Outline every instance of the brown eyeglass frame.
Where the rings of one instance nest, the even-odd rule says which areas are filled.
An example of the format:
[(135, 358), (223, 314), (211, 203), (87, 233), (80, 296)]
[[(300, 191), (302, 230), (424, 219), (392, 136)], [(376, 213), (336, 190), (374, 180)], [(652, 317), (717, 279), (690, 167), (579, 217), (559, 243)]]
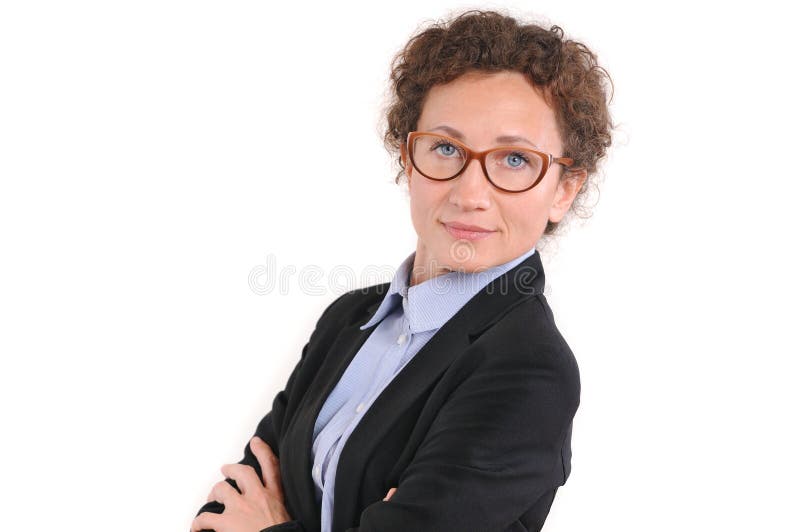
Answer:
[[(501, 146), (479, 152), (471, 149), (462, 142), (446, 135), (432, 132), (413, 131), (408, 134), (405, 149), (413, 168), (426, 178), (437, 181), (446, 181), (454, 179), (462, 174), (473, 159), (479, 160), (485, 177), (493, 186), (502, 191), (512, 193), (524, 192), (533, 188), (541, 181), (553, 163), (561, 165), (568, 169), (574, 164), (574, 159), (565, 157), (555, 157), (551, 154), (530, 148), (518, 146)], [(510, 149), (536, 153), (542, 159), (543, 165), (539, 175), (532, 185), (524, 189), (518, 190), (509, 190), (501, 187), (492, 181), (486, 168), (486, 157), (492, 152)], [(441, 137), (461, 148), (466, 155), (463, 167), (454, 176), (447, 178), (434, 178), (423, 173), (414, 162), (412, 144), (418, 136), (431, 135)]]

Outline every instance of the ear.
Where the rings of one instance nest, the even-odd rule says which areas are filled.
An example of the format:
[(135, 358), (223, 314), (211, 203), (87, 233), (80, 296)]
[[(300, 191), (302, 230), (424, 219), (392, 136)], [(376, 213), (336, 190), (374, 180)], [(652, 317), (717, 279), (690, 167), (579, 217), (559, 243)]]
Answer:
[(560, 222), (568, 211), (578, 193), (586, 181), (589, 173), (584, 169), (577, 169), (573, 170), (567, 170), (565, 174), (559, 181), (550, 209), (549, 216), (549, 220), (554, 223)]

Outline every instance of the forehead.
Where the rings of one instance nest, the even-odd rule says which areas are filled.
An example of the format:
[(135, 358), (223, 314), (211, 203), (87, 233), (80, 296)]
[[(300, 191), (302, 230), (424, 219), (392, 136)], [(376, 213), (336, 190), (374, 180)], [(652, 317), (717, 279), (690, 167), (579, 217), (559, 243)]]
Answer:
[(468, 73), (448, 83), (432, 87), (426, 95), (417, 127), (420, 132), (444, 125), (463, 132), (465, 142), (470, 143), (477, 149), (493, 145), (493, 139), (500, 136), (521, 136), (531, 139), (536, 145), (555, 150), (561, 147), (555, 115), (540, 93), (522, 73), (505, 71), (497, 73)]

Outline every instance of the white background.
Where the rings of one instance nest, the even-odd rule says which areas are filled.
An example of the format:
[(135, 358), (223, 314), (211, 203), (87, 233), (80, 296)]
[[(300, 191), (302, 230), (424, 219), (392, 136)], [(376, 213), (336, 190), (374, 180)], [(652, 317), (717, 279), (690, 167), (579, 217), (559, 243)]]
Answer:
[[(378, 134), (390, 60), (419, 26), (467, 4), (426, 0), (365, 5), (247, 2), (3, 2), (0, 11), (0, 372), (2, 529), (10, 530), (186, 530), (226, 462), (234, 462), (294, 366), (320, 312), (349, 284), (332, 269), (345, 266), (358, 278), (371, 267), (384, 268), (383, 282), (415, 247), (405, 190), (393, 184), (394, 170)], [(511, 8), (513, 13), (556, 25), (594, 49), (616, 83), (612, 114), (619, 125), (593, 217), (543, 249), (550, 305), (582, 368), (582, 402), (574, 424), (572, 475), (555, 500), (545, 531), (797, 530), (798, 460), (797, 227), (797, 30), (791, 15), (764, 1), (740, 9), (730, 3), (674, 2), (656, 4), (554, 0), (476, 6)], [(249, 276), (270, 262), (289, 279), (284, 288), (258, 295)], [(310, 266), (323, 272), (312, 288), (298, 274)]]

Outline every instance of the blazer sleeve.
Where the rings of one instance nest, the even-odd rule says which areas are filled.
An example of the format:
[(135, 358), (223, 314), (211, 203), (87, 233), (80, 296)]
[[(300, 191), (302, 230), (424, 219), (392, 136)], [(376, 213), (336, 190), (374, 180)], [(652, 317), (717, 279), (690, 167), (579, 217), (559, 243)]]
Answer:
[[(277, 393), (273, 401), (272, 410), (261, 419), (257, 426), (254, 436), (258, 436), (268, 444), (275, 455), (279, 458), (279, 445), (288, 398), (292, 394), (293, 386), (297, 376), (304, 364), (309, 347), (322, 323), (331, 315), (331, 309), (347, 294), (343, 294), (328, 306), (321, 315), (309, 340), (303, 348), (300, 359), (291, 373), (283, 390)], [(249, 465), (254, 468), (259, 478), (263, 476), (257, 459), (251, 449), (248, 441), (244, 448), (244, 457), (237, 463)], [(303, 531), (302, 525), (296, 520), (270, 527), (264, 530), (279, 532), (293, 530)], [(197, 513), (208, 512), (221, 514), (224, 510), (224, 505), (216, 501), (211, 501), (202, 506)], [(226, 478), (225, 480), (239, 492), (241, 493), (234, 479)], [(208, 529), (202, 532), (213, 532)]]
[(452, 530), (498, 532), (504, 530), (546, 493), (565, 483), (568, 472), (561, 452), (579, 402), (580, 387), (577, 363), (567, 347), (556, 345), (534, 345), (523, 356), (500, 353), (485, 353), (478, 368), (455, 389), (442, 407), (408, 467), (401, 475), (395, 493), (389, 501), (378, 501), (366, 507), (360, 517), (360, 525), (347, 532), (397, 532), (404, 531), (429, 532)]

